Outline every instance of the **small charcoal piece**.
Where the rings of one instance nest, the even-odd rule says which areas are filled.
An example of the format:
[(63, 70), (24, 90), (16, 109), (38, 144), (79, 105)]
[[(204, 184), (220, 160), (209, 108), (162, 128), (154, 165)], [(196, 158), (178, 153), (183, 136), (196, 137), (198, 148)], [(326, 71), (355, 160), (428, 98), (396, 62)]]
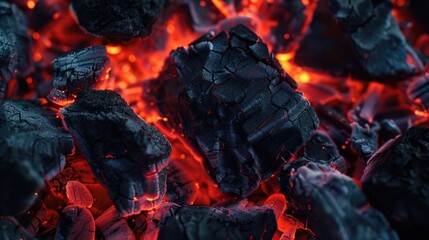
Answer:
[(386, 142), (392, 139), (401, 134), (401, 130), (395, 122), (394, 120), (390, 119), (385, 119), (381, 121), (380, 125), (380, 129), (378, 134), (379, 138), (379, 146), (381, 146)]
[(148, 36), (151, 32), (152, 25), (155, 23), (156, 19), (163, 9), (166, 2), (166, 0), (114, 0), (107, 2), (103, 0), (71, 0), (71, 8), (76, 16), (79, 23), (87, 32), (93, 35), (106, 38), (112, 40), (124, 40), (139, 36), (144, 37)]
[(272, 239), (277, 228), (276, 219), (273, 211), (266, 207), (250, 207), (239, 210), (234, 208), (230, 209), (205, 206), (181, 206), (169, 203), (165, 203), (158, 207), (152, 217), (148, 219), (149, 223), (148, 229), (146, 233), (149, 239), (208, 239)]
[(115, 240), (119, 239), (126, 240), (132, 240), (136, 239), (134, 233), (128, 225), (126, 219), (119, 215), (119, 214), (113, 205), (112, 207), (105, 211), (101, 216), (97, 218), (95, 222), (97, 229), (100, 233), (103, 239), (108, 240)]
[(88, 189), (81, 183), (78, 181), (69, 181), (66, 186), (66, 194), (69, 200), (70, 204), (75, 205), (82, 207), (91, 208), (92, 205), (94, 200), (93, 199), (92, 195)]
[(382, 0), (378, 1), (366, 0), (353, 0), (349, 1), (337, 0), (331, 0), (331, 9), (334, 16), (348, 36), (354, 48), (359, 61), (368, 74), (376, 80), (381, 81), (385, 79), (403, 79), (422, 71), (423, 65), (418, 55), (412, 47), (408, 45), (405, 38), (402, 34), (395, 19), (391, 14), (393, 6), (390, 0)]
[(171, 161), (168, 168), (167, 181), (167, 190), (166, 194), (168, 197), (168, 201), (171, 202), (182, 205), (189, 204), (195, 200), (196, 196), (199, 192), (195, 185), (195, 180), (194, 182), (193, 176), (189, 175), (186, 171), (182, 171), (183, 166), (182, 166), (175, 161)]
[(19, 10), (17, 6), (1, 1), (0, 4), (0, 100), (5, 98), (7, 86), (10, 79), (15, 76), (27, 76), (33, 69), (33, 65), (30, 57), (31, 49), (31, 40), (27, 33), (26, 19), (23, 13)]
[(378, 148), (378, 132), (381, 126), (375, 121), (371, 127), (369, 124), (365, 124), (365, 127), (363, 127), (354, 121), (351, 125), (352, 129), (351, 140), (352, 147), (356, 150), (364, 162), (367, 162), (370, 157), (375, 153)]
[(204, 163), (212, 177), (222, 191), (247, 196), (257, 188), (261, 179), (265, 179), (270, 176), (302, 146), (307, 142), (318, 125), (318, 119), (309, 102), (296, 90), (297, 86), (296, 82), (282, 70), (276, 59), (268, 53), (268, 48), (257, 35), (242, 25), (230, 29), (229, 33), (222, 32), (216, 36), (192, 43), (188, 49), (180, 48), (172, 52), (167, 60), (163, 71), (152, 87), (156, 102), (161, 114), (169, 119), (168, 124), (182, 132), (204, 158)]
[(294, 161), (284, 167), (280, 177), (282, 190), (285, 195), (293, 204), (292, 206), (303, 213), (300, 217), (302, 222), (308, 223), (308, 227), (321, 239), (398, 239), (395, 231), (390, 228), (388, 223), (382, 213), (375, 209), (370, 207), (364, 195), (352, 179), (334, 170), (328, 166), (315, 163), (302, 161), (296, 162)]
[(90, 90), (80, 94), (74, 104), (60, 110), (67, 128), (73, 135), (77, 145), (86, 158), (99, 181), (107, 188), (110, 196), (120, 214), (125, 215), (137, 214), (142, 210), (148, 210), (159, 205), (166, 191), (167, 166), (169, 161), (171, 146), (167, 139), (153, 126), (148, 124), (136, 114), (118, 94), (112, 91), (100, 91)]
[(3, 240), (17, 240), (15, 239), (24, 240), (32, 240), (35, 238), (30, 237), (26, 232), (24, 228), (18, 224), (16, 220), (12, 218), (3, 218), (1, 219), (0, 220), (0, 239)]
[(363, 191), (365, 192), (371, 204), (382, 211), (402, 238), (409, 238), (414, 239), (427, 238), (425, 232), (429, 225), (428, 217), (429, 215), (429, 143), (429, 129), (420, 127), (413, 127), (408, 130), (402, 135), (388, 142), (379, 149), (368, 161), (362, 180)]
[(107, 56), (107, 52), (105, 46), (93, 46), (79, 51), (70, 53), (64, 56), (56, 58), (53, 62), (53, 89), (48, 96), (49, 99), (60, 106), (64, 106), (71, 103), (75, 98), (76, 95), (95, 86), (103, 80), (110, 70), (110, 61)]
[(317, 130), (312, 137), (307, 143), (304, 148), (304, 156), (309, 159), (312, 159), (312, 161), (324, 164), (328, 164), (333, 168), (341, 172), (341, 173), (345, 173), (347, 169), (346, 163), (344, 158), (340, 155), (336, 145), (326, 132), (319, 130)]
[(425, 75), (414, 78), (413, 80), (409, 82), (409, 84), (407, 88), (407, 95), (409, 99), (413, 104), (413, 107), (417, 110), (423, 112), (427, 112), (429, 109), (429, 74), (425, 74)]
[(36, 200), (36, 194), (44, 185), (45, 178), (48, 181), (61, 172), (65, 164), (65, 155), (73, 153), (74, 149), (72, 138), (62, 127), (60, 120), (56, 118), (55, 112), (43, 109), (41, 105), (35, 101), (17, 100), (6, 100), (0, 103), (0, 193), (0, 215), (15, 215), (21, 213), (30, 207), (32, 203)]
[(60, 219), (56, 231), (55, 238), (56, 240), (77, 239), (95, 239), (95, 234), (96, 230), (94, 218), (89, 210), (75, 205), (69, 205), (63, 209), (60, 215)]

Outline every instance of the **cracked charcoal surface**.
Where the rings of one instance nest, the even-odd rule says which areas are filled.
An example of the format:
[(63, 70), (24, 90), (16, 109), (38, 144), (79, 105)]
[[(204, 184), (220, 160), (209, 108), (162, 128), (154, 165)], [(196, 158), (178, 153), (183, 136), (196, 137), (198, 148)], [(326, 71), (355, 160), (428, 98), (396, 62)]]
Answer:
[(169, 165), (168, 169), (167, 180), (167, 190), (166, 194), (168, 197), (168, 201), (171, 202), (182, 205), (189, 204), (194, 200), (199, 191), (198, 190), (195, 185), (194, 179), (192, 175), (188, 175), (186, 172), (181, 170), (181, 166), (173, 161)]
[(370, 157), (375, 153), (378, 148), (378, 132), (381, 126), (376, 122), (371, 126), (367, 124), (363, 127), (355, 122), (350, 124), (352, 128), (351, 139), (351, 143), (353, 147), (358, 153), (364, 162), (367, 162)]
[(112, 91), (100, 91), (90, 90), (81, 94), (73, 104), (60, 111), (68, 129), (74, 137), (77, 145), (88, 161), (97, 178), (108, 190), (110, 197), (121, 215), (137, 214), (142, 210), (147, 210), (159, 205), (166, 191), (167, 166), (171, 150), (171, 146), (167, 139), (153, 126), (148, 124), (136, 114), (118, 94)]
[(172, 52), (167, 60), (163, 71), (152, 87), (155, 94), (157, 105), (161, 113), (168, 118), (172, 127), (183, 132), (193, 145), (204, 157), (204, 162), (212, 177), (216, 181), (223, 192), (230, 192), (245, 196), (253, 192), (259, 184), (260, 180), (268, 177), (295, 153), (311, 136), (318, 125), (317, 116), (307, 100), (303, 98), (301, 93), (295, 91), (296, 82), (283, 71), (277, 61), (268, 52), (267, 46), (251, 31), (241, 24), (231, 29), (229, 33), (223, 32), (208, 40), (194, 42), (188, 49), (180, 48)]
[(332, 0), (332, 11), (334, 16), (345, 31), (354, 47), (358, 60), (369, 75), (377, 80), (390, 79), (406, 78), (423, 70), (423, 65), (417, 54), (412, 47), (408, 45), (405, 38), (402, 34), (396, 21), (390, 13), (393, 7), (391, 1), (387, 0), (376, 1), (368, 0), (354, 0), (350, 1)]
[(156, 19), (163, 9), (166, 2), (165, 0), (112, 0), (107, 3), (103, 0), (71, 0), (71, 7), (80, 25), (89, 33), (96, 36), (103, 37), (112, 40), (124, 40), (139, 36), (142, 37), (148, 36), (151, 32), (152, 25), (155, 23)]
[(34, 238), (30, 237), (21, 226), (17, 223), (15, 219), (0, 219), (0, 239), (5, 240), (14, 240), (18, 239), (23, 240), (34, 240)]
[(346, 163), (344, 158), (340, 155), (336, 145), (326, 132), (319, 130), (317, 130), (312, 137), (307, 143), (304, 148), (304, 156), (312, 161), (320, 163), (329, 165), (342, 173), (346, 173)]
[[(43, 109), (39, 103), (31, 101), (21, 100), (11, 100), (0, 103), (0, 190), (3, 194), (0, 195), (0, 215), (15, 215), (21, 213), (30, 207), (36, 198), (35, 193), (39, 191), (44, 185), (44, 180), (50, 180), (60, 172), (64, 168), (65, 162), (65, 155), (71, 154), (74, 148), (71, 136), (63, 129), (60, 121), (56, 117), (55, 113), (51, 111)], [(14, 184), (10, 184), (10, 179), (14, 179)]]
[(281, 185), (283, 192), (288, 199), (303, 213), (300, 217), (302, 222), (308, 223), (308, 227), (321, 239), (399, 239), (395, 231), (389, 227), (389, 224), (381, 212), (369, 206), (364, 194), (359, 189), (352, 179), (338, 172), (327, 166), (311, 162), (303, 161), (299, 160), (286, 165), (281, 174)]
[(429, 226), (428, 215), (429, 217), (429, 177), (429, 129), (420, 127), (413, 127), (400, 136), (382, 146), (369, 160), (362, 179), (362, 183), (363, 189), (372, 205), (381, 210), (390, 221), (401, 237), (422, 238), (427, 236), (420, 234), (424, 233)]
[(58, 104), (62, 105), (74, 99), (74, 95), (91, 88), (98, 82), (100, 82), (102, 77), (109, 71), (110, 61), (107, 56), (107, 52), (105, 46), (94, 46), (85, 49), (67, 54), (67, 55), (56, 58), (53, 62), (53, 89), (48, 97), (49, 99)]
[(9, 4), (5, 2), (0, 2), (0, 100), (5, 98), (8, 81), (15, 76), (27, 76), (33, 69), (33, 64), (30, 57), (31, 49), (31, 40), (27, 33), (26, 19), (23, 13), (13, 4)]
[(111, 207), (98, 218), (97, 218), (95, 222), (97, 229), (102, 237), (102, 239), (111, 240), (121, 239), (124, 240), (132, 240), (136, 239), (134, 234), (130, 227), (129, 227), (125, 218), (121, 217), (115, 208)]
[(56, 240), (77, 239), (95, 239), (95, 235), (96, 229), (94, 219), (91, 213), (88, 209), (84, 208), (74, 205), (69, 205), (63, 209), (60, 215), (60, 219), (56, 231), (55, 238)]
[(271, 239), (276, 231), (277, 226), (274, 213), (271, 209), (264, 207), (250, 207), (240, 210), (234, 209), (218, 208), (202, 206), (181, 206), (168, 203), (158, 208), (152, 220), (159, 230), (158, 235), (158, 239), (227, 239)]

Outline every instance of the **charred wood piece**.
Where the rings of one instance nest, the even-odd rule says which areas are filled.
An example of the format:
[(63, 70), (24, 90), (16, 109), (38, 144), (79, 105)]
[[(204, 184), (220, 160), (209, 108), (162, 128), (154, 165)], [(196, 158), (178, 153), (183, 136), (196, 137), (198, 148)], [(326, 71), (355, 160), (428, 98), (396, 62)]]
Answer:
[(171, 146), (167, 139), (153, 126), (147, 123), (137, 115), (117, 93), (108, 90), (102, 91), (89, 90), (81, 94), (73, 104), (60, 110), (67, 128), (73, 135), (77, 145), (89, 163), (96, 177), (108, 190), (110, 196), (120, 214), (125, 215), (137, 214), (142, 210), (148, 210), (159, 205), (166, 191), (167, 166), (169, 161)]
[(351, 125), (352, 127), (351, 142), (352, 146), (357, 152), (364, 162), (367, 162), (370, 157), (377, 151), (378, 147), (378, 132), (380, 129), (380, 125), (375, 121), (371, 127), (369, 124), (365, 124), (365, 127), (363, 127), (354, 121)]
[(136, 239), (134, 234), (130, 227), (129, 227), (125, 218), (119, 215), (116, 209), (113, 206), (107, 210), (101, 216), (97, 218), (95, 222), (97, 229), (100, 233), (102, 237), (102, 239), (109, 240), (123, 239), (124, 240), (134, 240)]
[[(37, 102), (22, 100), (7, 100), (0, 103), (0, 190), (2, 193), (0, 196), (0, 215), (15, 215), (23, 212), (30, 207), (32, 203), (36, 200), (36, 194), (44, 185), (45, 178), (48, 181), (61, 172), (65, 164), (65, 155), (71, 154), (74, 150), (72, 138), (62, 127), (61, 122), (52, 111), (46, 110)], [(11, 179), (13, 179), (13, 184), (10, 183)]]
[(230, 29), (229, 33), (223, 32), (211, 38), (195, 42), (186, 49), (180, 48), (172, 52), (166, 62), (165, 67), (153, 87), (157, 105), (161, 113), (169, 119), (169, 124), (183, 133), (204, 158), (204, 162), (211, 175), (222, 191), (247, 196), (257, 188), (261, 179), (266, 179), (306, 143), (318, 125), (318, 119), (309, 102), (296, 90), (297, 86), (296, 82), (282, 70), (280, 64), (268, 52), (268, 48), (256, 34), (242, 25)]
[(56, 240), (77, 239), (95, 239), (95, 235), (96, 229), (94, 219), (91, 213), (88, 209), (84, 208), (74, 205), (69, 205), (63, 209), (60, 215), (60, 219), (56, 231), (55, 238)]

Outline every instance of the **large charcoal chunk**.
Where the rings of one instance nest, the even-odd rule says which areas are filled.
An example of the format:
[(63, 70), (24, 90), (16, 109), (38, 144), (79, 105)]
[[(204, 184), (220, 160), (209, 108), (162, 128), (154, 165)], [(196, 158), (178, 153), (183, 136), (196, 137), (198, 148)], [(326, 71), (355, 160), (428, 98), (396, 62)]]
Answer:
[(318, 125), (317, 116), (308, 101), (296, 89), (296, 82), (282, 70), (279, 64), (268, 52), (268, 48), (256, 34), (242, 25), (238, 25), (230, 30), (229, 34), (222, 32), (213, 38), (193, 43), (188, 49), (180, 48), (172, 52), (166, 62), (164, 70), (153, 87), (159, 109), (163, 115), (167, 116), (172, 127), (181, 131), (204, 157), (204, 162), (212, 177), (216, 181), (223, 192), (230, 192), (246, 196), (258, 187), (260, 179), (266, 179), (307, 142)]
[(0, 193), (0, 215), (13, 215), (18, 214), (24, 211), (33, 203), (36, 198), (35, 194), (43, 187), (45, 179), (49, 180), (61, 172), (65, 164), (65, 155), (71, 154), (74, 149), (71, 136), (61, 128), (61, 123), (54, 112), (43, 109), (39, 103), (31, 101), (21, 100), (11, 100), (0, 103)]
[[(185, 206), (173, 205), (169, 203), (161, 205), (150, 220), (147, 233), (151, 233), (152, 237), (157, 236), (159, 240), (166, 239), (264, 239), (272, 239), (277, 228), (276, 219), (273, 211), (266, 207), (249, 207), (241, 210), (235, 209), (218, 208), (202, 206)], [(150, 227), (156, 227), (155, 231)], [(157, 234), (152, 235), (157, 230)]]
[(144, 37), (150, 34), (152, 26), (166, 3), (166, 0), (112, 0), (107, 2), (103, 0), (71, 0), (71, 6), (79, 23), (87, 32), (96, 36), (104, 37), (110, 39), (127, 39), (140, 36)]
[(420, 127), (413, 127), (400, 136), (388, 142), (379, 149), (369, 160), (362, 179), (363, 189), (372, 205), (383, 212), (397, 230), (401, 237), (416, 238), (425, 238), (426, 234), (422, 235), (429, 226), (429, 164), (429, 129)]
[(64, 105), (74, 100), (74, 97), (81, 92), (89, 89), (101, 81), (110, 70), (110, 61), (107, 56), (107, 52), (105, 46), (93, 46), (79, 51), (73, 52), (61, 57), (56, 58), (53, 62), (53, 89), (48, 97), (54, 102), (60, 105)]
[(60, 111), (68, 129), (75, 138), (76, 143), (85, 156), (98, 180), (107, 188), (110, 196), (120, 214), (125, 215), (136, 214), (143, 210), (150, 209), (159, 205), (166, 191), (166, 179), (167, 169), (165, 168), (169, 161), (171, 146), (166, 138), (154, 127), (148, 124), (135, 113), (119, 95), (112, 91), (100, 91), (90, 90), (79, 95), (76, 102)]
[(405, 38), (402, 34), (396, 21), (391, 14), (392, 4), (390, 0), (382, 0), (378, 1), (366, 0), (353, 0), (349, 1), (339, 0), (331, 0), (333, 16), (337, 19), (352, 43), (360, 63), (370, 76), (377, 79), (390, 78), (407, 77), (423, 70), (423, 65), (417, 54), (412, 47), (408, 45)]
[(10, 79), (15, 76), (24, 76), (30, 73), (33, 69), (31, 58), (29, 57), (31, 52), (31, 42), (27, 32), (26, 20), (24, 15), (15, 5), (4, 2), (0, 2), (0, 99), (5, 98), (5, 92)]
[(320, 239), (398, 239), (396, 233), (390, 228), (387, 221), (381, 212), (369, 206), (364, 194), (359, 189), (352, 179), (338, 172), (327, 166), (318, 164), (313, 162), (303, 161), (298, 159), (290, 164), (286, 165), (281, 174), (281, 186), (284, 193), (293, 206), (303, 213), (300, 217), (302, 222), (308, 223), (308, 226)]

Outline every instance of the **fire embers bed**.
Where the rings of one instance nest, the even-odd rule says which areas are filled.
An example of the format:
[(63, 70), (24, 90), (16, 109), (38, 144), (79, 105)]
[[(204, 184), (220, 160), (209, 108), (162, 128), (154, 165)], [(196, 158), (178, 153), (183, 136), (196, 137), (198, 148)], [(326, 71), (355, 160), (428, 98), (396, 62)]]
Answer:
[(284, 72), (275, 58), (269, 54), (267, 46), (251, 30), (239, 24), (228, 32), (222, 32), (215, 36), (208, 36), (193, 43), (187, 49), (179, 48), (171, 53), (159, 78), (154, 81), (153, 89), (160, 112), (167, 117), (172, 127), (181, 131), (204, 157), (204, 164), (219, 187), (221, 191), (233, 193), (243, 196), (248, 196), (259, 186), (259, 182), (269, 177), (287, 161), (307, 142), (318, 125), (318, 119), (309, 102), (296, 90), (297, 86), (296, 82)]

